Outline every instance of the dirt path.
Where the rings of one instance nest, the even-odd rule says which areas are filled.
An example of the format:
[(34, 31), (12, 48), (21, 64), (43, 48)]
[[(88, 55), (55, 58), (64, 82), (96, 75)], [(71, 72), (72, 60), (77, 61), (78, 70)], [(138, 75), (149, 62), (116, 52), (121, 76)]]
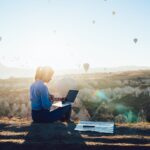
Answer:
[(0, 150), (7, 149), (41, 149), (58, 149), (62, 148), (69, 149), (98, 149), (102, 148), (103, 150), (108, 149), (119, 149), (117, 150), (124, 149), (135, 149), (137, 148), (141, 150), (150, 149), (150, 124), (146, 123), (136, 124), (132, 124), (116, 125), (115, 134), (104, 134), (88, 132), (79, 132), (74, 130), (76, 124), (72, 123), (71, 124), (63, 123), (59, 122), (51, 124), (34, 124), (30, 121), (22, 120), (14, 118), (10, 120), (4, 118), (0, 120)]

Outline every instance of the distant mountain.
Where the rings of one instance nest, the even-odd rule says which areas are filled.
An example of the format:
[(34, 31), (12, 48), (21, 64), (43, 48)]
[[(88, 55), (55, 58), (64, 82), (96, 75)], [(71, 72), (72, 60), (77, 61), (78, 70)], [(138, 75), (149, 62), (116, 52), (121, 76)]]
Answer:
[[(115, 72), (119, 72), (130, 71), (145, 70), (150, 70), (150, 67), (140, 66), (121, 66), (117, 67), (108, 67), (110, 68), (105, 67), (89, 68), (90, 69), (86, 72), (89, 73), (95, 73), (99, 72), (102, 73)], [(63, 74), (74, 74), (85, 73), (84, 69), (82, 68), (78, 69), (74, 69), (62, 70)], [(62, 72), (60, 71), (59, 71), (60, 73)]]
[[(14, 67), (8, 67), (4, 65), (1, 62), (0, 65), (0, 77), (1, 79), (13, 77), (33, 77), (35, 73), (35, 70), (33, 69), (18, 68)], [(91, 73), (102, 72), (100, 73), (105, 72), (103, 73), (108, 72), (118, 72), (139, 70), (150, 70), (150, 67), (146, 67), (142, 66), (141, 67), (135, 66), (119, 66), (121, 67), (107, 68), (90, 68), (87, 73)], [(73, 74), (80, 74), (85, 73), (84, 69), (82, 68), (78, 69), (73, 69), (61, 70), (57, 70), (55, 71), (56, 75)]]
[(0, 64), (0, 68), (1, 68), (5, 67), (1, 62)]
[(120, 67), (116, 67), (106, 68), (107, 67), (101, 68), (95, 68), (91, 69), (91, 72), (118, 72), (128, 71), (132, 71), (136, 70), (134, 71), (141, 70), (150, 70), (150, 67), (140, 66), (118, 66)]
[(5, 66), (1, 63), (0, 64), (0, 78), (3, 79), (11, 77), (32, 77), (34, 74), (34, 70), (32, 69), (16, 68), (14, 67), (9, 67)]

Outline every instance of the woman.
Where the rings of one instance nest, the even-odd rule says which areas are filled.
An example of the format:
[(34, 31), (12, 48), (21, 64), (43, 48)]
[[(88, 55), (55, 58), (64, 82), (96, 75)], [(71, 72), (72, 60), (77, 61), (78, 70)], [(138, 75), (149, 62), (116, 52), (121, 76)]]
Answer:
[(71, 105), (66, 106), (64, 107), (60, 107), (50, 112), (54, 98), (50, 94), (48, 90), (48, 88), (45, 83), (48, 83), (51, 79), (53, 75), (54, 72), (52, 68), (48, 67), (40, 67), (38, 68), (37, 68), (35, 76), (35, 82), (31, 85), (30, 90), (30, 96), (32, 112), (32, 118), (34, 122), (53, 122), (58, 120), (65, 121), (70, 121), (71, 109)]

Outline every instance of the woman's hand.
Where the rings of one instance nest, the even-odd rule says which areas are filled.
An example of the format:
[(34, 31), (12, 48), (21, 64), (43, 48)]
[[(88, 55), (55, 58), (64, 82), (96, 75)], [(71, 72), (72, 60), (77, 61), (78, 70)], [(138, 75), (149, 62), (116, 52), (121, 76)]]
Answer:
[(65, 99), (65, 97), (53, 97), (55, 96), (50, 94), (49, 97), (49, 98), (52, 102), (57, 101), (64, 101)]
[(49, 98), (52, 102), (53, 102), (55, 98), (53, 94), (52, 96), (50, 93)]
[(66, 99), (63, 97), (59, 97), (54, 99), (56, 100), (54, 101), (64, 101)]

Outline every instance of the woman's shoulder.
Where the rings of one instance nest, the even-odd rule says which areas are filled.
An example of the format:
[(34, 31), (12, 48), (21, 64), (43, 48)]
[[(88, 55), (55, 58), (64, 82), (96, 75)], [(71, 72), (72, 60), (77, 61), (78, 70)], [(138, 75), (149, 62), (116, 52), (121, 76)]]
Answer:
[(43, 89), (47, 88), (47, 87), (42, 80), (38, 80), (34, 82), (31, 86), (39, 88), (43, 88), (41, 89), (45, 88)]
[(40, 80), (36, 80), (38, 81), (34, 81), (30, 86), (30, 88), (35, 87), (41, 87), (45, 86), (43, 82)]

